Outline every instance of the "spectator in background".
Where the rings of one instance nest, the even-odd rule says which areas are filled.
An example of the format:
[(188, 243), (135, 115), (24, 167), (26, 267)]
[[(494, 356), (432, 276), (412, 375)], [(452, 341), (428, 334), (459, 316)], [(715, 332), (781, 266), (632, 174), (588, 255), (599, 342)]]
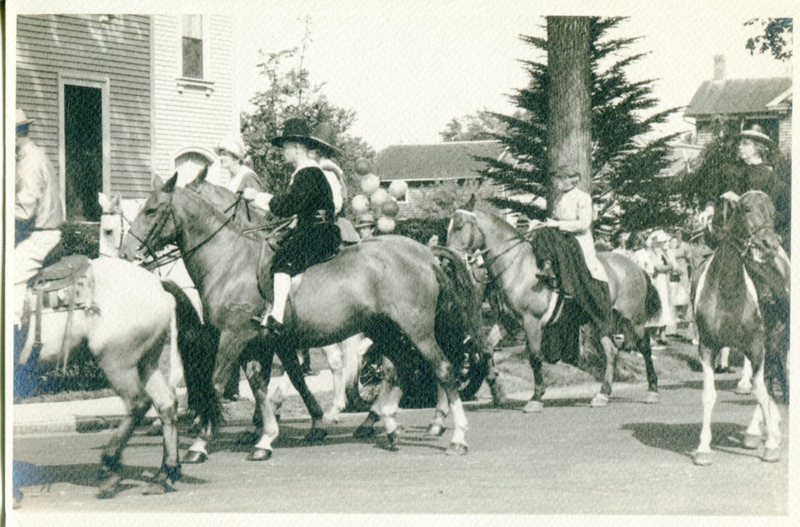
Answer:
[(666, 247), (670, 238), (663, 230), (657, 230), (650, 235), (650, 249), (653, 266), (653, 283), (659, 295), (661, 302), (661, 311), (656, 327), (658, 328), (655, 337), (658, 344), (666, 344), (666, 332), (668, 327), (674, 328), (676, 322), (672, 300), (670, 296), (669, 277), (673, 270), (666, 253)]
[[(669, 276), (669, 283), (670, 295), (675, 312), (676, 322), (687, 322), (690, 317), (689, 279), (688, 272), (688, 252), (686, 246), (682, 240), (682, 233), (678, 230), (670, 239), (666, 252), (669, 262), (673, 268)], [(677, 333), (677, 328), (672, 333)]]

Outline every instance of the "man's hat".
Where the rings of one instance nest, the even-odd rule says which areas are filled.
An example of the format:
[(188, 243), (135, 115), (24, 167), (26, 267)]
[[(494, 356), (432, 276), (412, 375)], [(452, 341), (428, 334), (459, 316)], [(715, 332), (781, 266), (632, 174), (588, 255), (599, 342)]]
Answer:
[(308, 123), (305, 119), (297, 118), (292, 118), (285, 121), (282, 135), (276, 137), (270, 140), (271, 144), (277, 147), (281, 147), (287, 142), (297, 142), (305, 145), (310, 149), (325, 148), (331, 146), (321, 142), (312, 136), (312, 132)]
[(33, 122), (33, 119), (28, 119), (23, 109), (17, 108), (16, 111), (16, 126), (27, 125)]
[(311, 135), (312, 139), (316, 140), (318, 144), (314, 149), (318, 150), (324, 157), (330, 158), (335, 156), (339, 153), (338, 149), (334, 146), (336, 136), (334, 128), (330, 122), (321, 122), (314, 130)]
[(245, 156), (245, 147), (241, 139), (237, 137), (228, 137), (219, 144), (215, 149), (215, 150), (218, 155), (223, 151), (229, 153), (240, 160), (243, 160)]
[(759, 124), (754, 124), (741, 132), (740, 135), (741, 138), (749, 138), (762, 143), (769, 146), (773, 145), (772, 139), (766, 134), (764, 130)]

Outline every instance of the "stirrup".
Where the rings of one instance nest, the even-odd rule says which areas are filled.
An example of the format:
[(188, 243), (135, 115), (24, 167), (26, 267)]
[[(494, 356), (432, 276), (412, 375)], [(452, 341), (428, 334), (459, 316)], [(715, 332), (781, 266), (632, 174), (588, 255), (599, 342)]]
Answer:
[(267, 327), (270, 310), (265, 309), (261, 315), (251, 317), (251, 321), (257, 324), (263, 328)]

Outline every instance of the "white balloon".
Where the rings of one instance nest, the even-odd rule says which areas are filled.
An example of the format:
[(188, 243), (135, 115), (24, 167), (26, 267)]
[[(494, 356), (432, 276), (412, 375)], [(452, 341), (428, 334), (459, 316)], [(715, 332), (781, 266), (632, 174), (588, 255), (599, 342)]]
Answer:
[(376, 191), (380, 186), (380, 178), (376, 175), (371, 173), (366, 175), (361, 178), (361, 188), (365, 195), (370, 195)]
[(389, 192), (394, 198), (398, 199), (402, 199), (406, 194), (408, 189), (408, 185), (405, 181), (401, 180), (396, 180), (391, 183), (389, 187)]
[(371, 205), (377, 209), (381, 207), (389, 198), (388, 192), (385, 189), (379, 188), (373, 192), (370, 198)]
[(396, 226), (396, 222), (392, 217), (382, 216), (378, 219), (377, 226), (380, 232), (385, 233), (390, 233), (394, 231)]
[(352, 198), (351, 203), (351, 209), (357, 213), (361, 213), (366, 212), (369, 208), (370, 203), (366, 195), (358, 194)]

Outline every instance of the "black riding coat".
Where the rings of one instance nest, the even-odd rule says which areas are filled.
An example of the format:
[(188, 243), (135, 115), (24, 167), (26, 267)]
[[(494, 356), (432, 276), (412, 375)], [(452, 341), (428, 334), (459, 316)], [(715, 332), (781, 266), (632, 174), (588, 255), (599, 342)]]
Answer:
[(292, 275), (299, 274), (309, 267), (327, 259), (335, 254), (340, 244), (339, 230), (334, 221), (334, 205), (330, 187), (322, 170), (317, 167), (306, 167), (296, 172), (287, 192), (273, 197), (269, 204), (270, 209), (275, 216), (284, 217), (297, 215), (298, 221), (296, 227), (280, 242), (272, 264), (272, 271), (286, 273)]

